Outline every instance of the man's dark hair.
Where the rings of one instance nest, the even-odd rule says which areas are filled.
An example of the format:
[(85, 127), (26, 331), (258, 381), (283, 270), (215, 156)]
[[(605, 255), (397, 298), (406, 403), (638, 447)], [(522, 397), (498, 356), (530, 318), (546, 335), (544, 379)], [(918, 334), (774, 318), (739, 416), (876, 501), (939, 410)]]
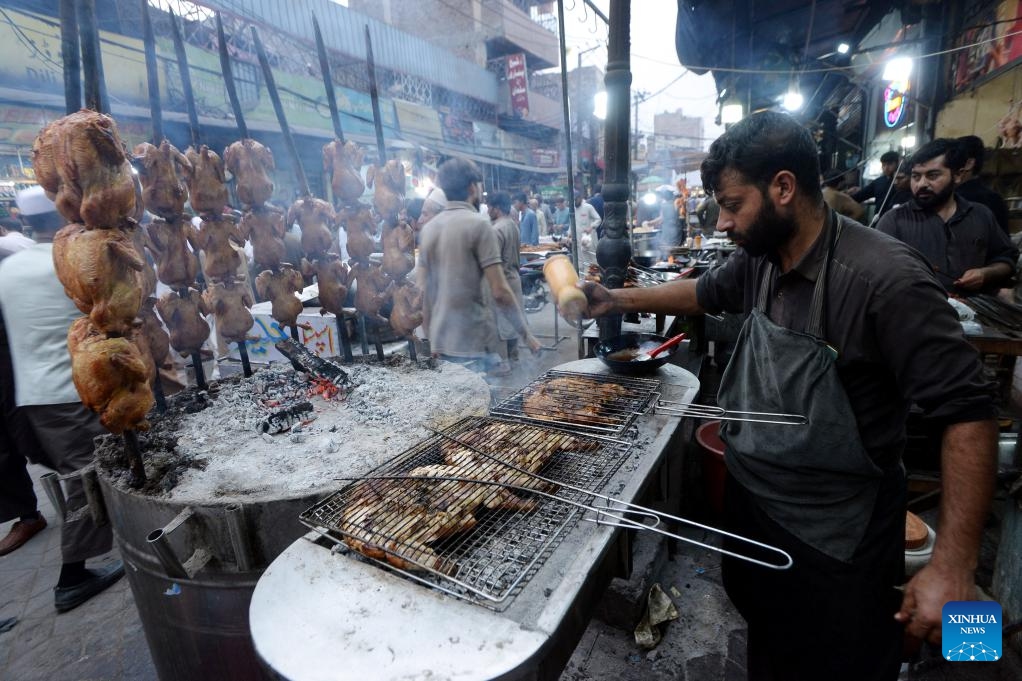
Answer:
[(477, 165), (470, 160), (458, 157), (452, 157), (439, 167), (437, 175), (437, 181), (448, 201), (464, 201), (468, 199), (470, 186), (483, 181), (483, 176)]
[(416, 221), (420, 219), (422, 208), (425, 202), (423, 198), (414, 198), (407, 203), (406, 210), (409, 216)]
[(966, 162), (970, 159), (974, 159), (974, 165), (972, 170), (973, 174), (979, 175), (982, 169), (985, 155), (985, 145), (982, 139), (975, 135), (959, 137), (955, 140), (956, 144), (955, 155), (960, 155), (961, 159), (960, 167), (964, 167)]
[(600, 194), (602, 191), (602, 184), (595, 184), (593, 187), (593, 195)]
[(66, 223), (62, 216), (55, 211), (28, 216), (22, 215), (23, 221), (35, 232), (40, 232), (48, 234), (54, 234), (62, 228)]
[(523, 192), (518, 192), (513, 197), (513, 202), (520, 202), (527, 205), (528, 204), (527, 195)]
[(880, 160), (881, 164), (898, 164), (901, 158), (899, 152), (891, 150), (881, 155)]
[(926, 163), (940, 156), (944, 156), (944, 164), (954, 173), (959, 171), (964, 165), (965, 160), (960, 153), (957, 153), (959, 148), (956, 140), (945, 138), (937, 138), (919, 148), (911, 157), (907, 165), (910, 172), (915, 165)]
[(488, 198), (488, 206), (495, 208), (499, 210), (506, 215), (511, 213), (511, 197), (509, 193), (505, 191), (496, 191)]
[(819, 184), (820, 172), (817, 147), (809, 131), (789, 115), (769, 111), (754, 114), (742, 120), (713, 142), (700, 168), (703, 186), (714, 193), (719, 189), (721, 177), (726, 171), (737, 171), (749, 182), (765, 192), (770, 182), (779, 171), (787, 170), (793, 174), (800, 189), (810, 199), (821, 202), (822, 196)]

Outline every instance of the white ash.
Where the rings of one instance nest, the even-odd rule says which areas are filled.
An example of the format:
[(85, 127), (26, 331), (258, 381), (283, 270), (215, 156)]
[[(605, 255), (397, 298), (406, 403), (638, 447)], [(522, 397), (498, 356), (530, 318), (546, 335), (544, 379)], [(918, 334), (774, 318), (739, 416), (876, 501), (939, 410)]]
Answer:
[(310, 385), (286, 364), (275, 364), (261, 370), (250, 379), (225, 383), (208, 409), (180, 417), (175, 456), (205, 461), (205, 470), (187, 469), (165, 497), (179, 502), (194, 503), (235, 499), (246, 501), (289, 498), (340, 488), (344, 483), (337, 478), (363, 475), (429, 435), (425, 426), (442, 428), (467, 415), (486, 415), (489, 398), (489, 388), (479, 376), (459, 366), (443, 363), (436, 369), (421, 368), (407, 362), (396, 366), (362, 365), (347, 367), (354, 388), (344, 397), (326, 400), (318, 396), (307, 398), (313, 405), (315, 419), (276, 435), (258, 434), (257, 425), (268, 413), (257, 401), (270, 395), (303, 393)]

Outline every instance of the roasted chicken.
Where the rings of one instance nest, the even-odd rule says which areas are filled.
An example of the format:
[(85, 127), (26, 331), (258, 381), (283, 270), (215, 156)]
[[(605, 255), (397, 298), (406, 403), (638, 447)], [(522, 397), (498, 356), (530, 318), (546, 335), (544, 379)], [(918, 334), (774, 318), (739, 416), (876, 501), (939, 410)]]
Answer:
[(38, 181), (54, 200), (61, 215), (71, 223), (82, 223), (90, 228), (119, 226), (130, 220), (139, 220), (142, 212), (141, 193), (136, 185), (124, 146), (113, 119), (106, 115), (85, 109), (52, 122), (42, 130), (33, 144), (33, 163)]
[(271, 301), (271, 315), (281, 326), (290, 326), (295, 325), (303, 307), (302, 302), (295, 294), (303, 289), (304, 281), (301, 273), (290, 265), (285, 263), (276, 271), (265, 270), (256, 277), (256, 290), (260, 297)]
[(394, 226), (384, 225), (382, 236), (383, 256), (382, 265), (385, 272), (396, 281), (401, 281), (415, 266), (414, 254), (415, 242), (414, 232), (407, 223), (400, 221)]
[(146, 210), (160, 217), (170, 220), (177, 219), (182, 215), (188, 196), (186, 180), (191, 174), (192, 166), (188, 159), (164, 138), (159, 147), (147, 142), (137, 145), (133, 151), (143, 190), (142, 195)]
[(393, 292), (393, 306), (389, 319), (391, 328), (400, 336), (411, 337), (415, 329), (423, 323), (423, 291), (413, 284), (409, 283), (405, 285), (396, 287)]
[(381, 266), (370, 263), (357, 262), (352, 267), (352, 277), (356, 282), (356, 289), (354, 301), (356, 309), (364, 314), (368, 320), (382, 324), (388, 323), (379, 313), (390, 297), (394, 284), (384, 272)]
[(336, 253), (329, 253), (311, 263), (307, 260), (303, 260), (302, 267), (303, 274), (307, 277), (315, 275), (318, 285), (321, 314), (331, 313), (339, 317), (343, 314), (344, 303), (347, 296), (350, 276), (349, 266), (343, 262)]
[(218, 216), (228, 203), (229, 198), (223, 161), (220, 156), (205, 145), (201, 145), (198, 151), (191, 147), (186, 150), (185, 155), (191, 165), (191, 172), (189, 176), (189, 193), (191, 206), (193, 210), (203, 216), (210, 215)]
[(170, 339), (160, 319), (156, 313), (155, 306), (158, 300), (154, 297), (150, 297), (144, 300), (138, 316), (139, 326), (135, 328), (134, 338), (140, 349), (145, 348), (153, 361), (154, 367), (162, 367), (168, 359), (170, 350)]
[(57, 276), (68, 296), (83, 313), (87, 314), (99, 332), (117, 335), (129, 335), (144, 298), (144, 261), (138, 252), (132, 239), (132, 230), (119, 228), (90, 230), (79, 224), (70, 224), (61, 229), (54, 237), (52, 255)]
[(203, 317), (210, 312), (198, 291), (190, 288), (183, 298), (175, 292), (168, 292), (157, 301), (156, 308), (170, 331), (170, 344), (177, 352), (186, 357), (199, 352), (211, 329)]
[(247, 138), (232, 143), (225, 151), (223, 158), (226, 170), (235, 177), (237, 198), (248, 208), (261, 207), (272, 195), (274, 186), (269, 174), (275, 167), (271, 150), (253, 139)]
[(620, 404), (629, 394), (628, 389), (619, 385), (574, 377), (562, 377), (553, 379), (530, 389), (524, 398), (522, 407), (525, 414), (536, 419), (593, 425), (605, 424), (622, 411)]
[(344, 208), (341, 212), (340, 221), (346, 232), (347, 238), (346, 249), (350, 257), (356, 260), (367, 260), (376, 249), (373, 237), (376, 227), (369, 208), (363, 206), (356, 208)]
[(245, 241), (236, 219), (232, 215), (218, 215), (214, 217), (210, 216), (203, 219), (195, 239), (203, 254), (203, 272), (207, 281), (212, 283), (224, 280), (231, 280), (238, 273), (242, 262), (241, 251)]
[(148, 227), (149, 239), (154, 249), (157, 274), (159, 280), (174, 289), (187, 288), (195, 282), (198, 269), (198, 261), (196, 253), (198, 249), (198, 232), (187, 218), (171, 221), (155, 218)]
[(131, 229), (130, 232), (136, 251), (143, 262), (142, 277), (143, 298), (154, 296), (157, 285), (157, 276), (153, 264), (147, 254), (147, 249), (151, 253), (155, 250), (150, 241), (146, 229), (141, 228)]
[(460, 465), (492, 462), (491, 458), (481, 456), (480, 452), (530, 472), (538, 472), (553, 456), (567, 452), (586, 453), (599, 449), (599, 441), (588, 437), (571, 435), (525, 424), (491, 421), (483, 425), (466, 430), (444, 440), (441, 444), (441, 453), (447, 465)]
[(365, 186), (360, 173), (364, 155), (363, 151), (355, 142), (349, 141), (342, 143), (337, 138), (323, 147), (323, 170), (331, 175), (331, 185), (334, 201), (341, 204), (349, 204), (358, 200), (365, 191)]
[(255, 323), (249, 309), (254, 303), (251, 290), (247, 284), (232, 281), (219, 283), (210, 286), (202, 295), (207, 307), (214, 315), (219, 333), (227, 342), (238, 342), (246, 340)]
[(101, 424), (116, 435), (128, 429), (145, 429), (145, 416), (155, 402), (148, 381), (150, 370), (138, 347), (126, 337), (107, 337), (92, 325), (88, 318), (80, 318), (71, 325), (68, 334), (68, 346), (72, 360), (72, 378), (83, 404), (99, 414)]
[(374, 189), (373, 203), (378, 214), (389, 224), (394, 224), (402, 207), (406, 186), (406, 177), (404, 168), (400, 161), (389, 159), (381, 169), (371, 165), (367, 172), (367, 184)]
[(292, 205), (287, 214), (286, 224), (290, 225), (298, 222), (301, 229), (301, 241), (303, 252), (310, 258), (317, 258), (327, 253), (331, 248), (333, 241), (332, 232), (335, 228), (337, 216), (331, 205), (327, 202), (311, 196), (307, 196), (298, 200)]
[(240, 224), (240, 230), (242, 237), (251, 240), (253, 249), (253, 260), (258, 267), (265, 268), (276, 268), (286, 257), (286, 249), (283, 238), (286, 233), (283, 211), (268, 206), (246, 212)]

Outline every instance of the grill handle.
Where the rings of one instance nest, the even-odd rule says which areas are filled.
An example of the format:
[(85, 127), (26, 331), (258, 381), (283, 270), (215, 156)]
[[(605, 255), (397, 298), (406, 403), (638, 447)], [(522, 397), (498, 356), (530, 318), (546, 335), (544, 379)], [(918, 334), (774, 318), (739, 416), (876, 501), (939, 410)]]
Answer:
[(805, 415), (795, 414), (748, 411), (726, 410), (717, 406), (690, 404), (679, 402), (657, 399), (655, 406), (655, 412), (670, 415), (700, 419), (712, 419), (758, 423), (785, 425), (808, 425), (808, 419)]

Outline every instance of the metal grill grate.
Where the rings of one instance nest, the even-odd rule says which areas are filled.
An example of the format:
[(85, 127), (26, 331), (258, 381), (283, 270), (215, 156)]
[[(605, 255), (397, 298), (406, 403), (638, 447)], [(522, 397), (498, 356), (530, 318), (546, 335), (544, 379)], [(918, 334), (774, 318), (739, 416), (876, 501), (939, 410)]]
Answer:
[[(337, 544), (343, 544), (407, 576), (451, 594), (497, 608), (519, 590), (580, 515), (581, 509), (565, 500), (588, 504), (592, 498), (583, 492), (561, 489), (477, 453), (438, 433), (305, 511), (299, 520)], [(517, 468), (591, 491), (599, 491), (625, 458), (631, 444), (488, 417), (469, 417), (451, 426), (444, 432)]]
[(491, 414), (514, 418), (540, 424), (551, 424), (598, 435), (615, 436), (622, 434), (636, 418), (647, 410), (660, 390), (660, 381), (649, 379), (550, 370), (492, 409)]

